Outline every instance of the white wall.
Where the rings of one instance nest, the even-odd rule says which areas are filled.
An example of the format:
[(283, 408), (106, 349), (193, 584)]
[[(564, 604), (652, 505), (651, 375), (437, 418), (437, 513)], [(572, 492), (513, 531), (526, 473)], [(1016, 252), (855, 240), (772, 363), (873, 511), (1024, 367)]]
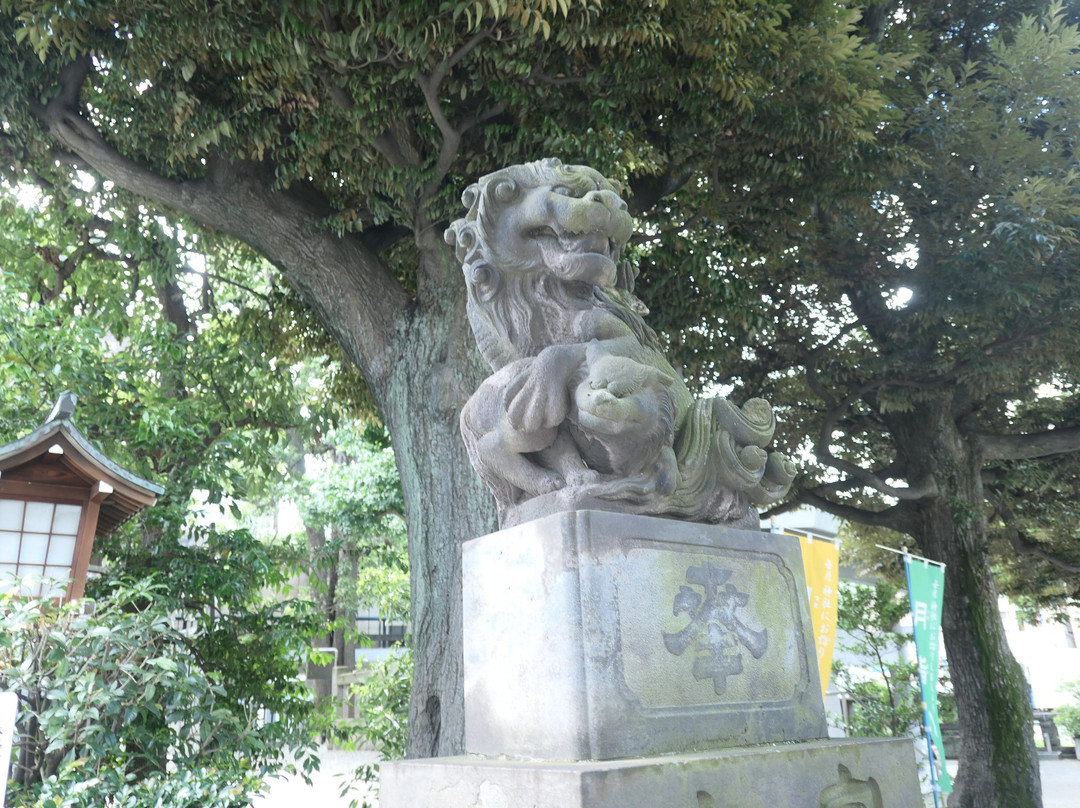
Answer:
[(1064, 704), (1067, 698), (1060, 690), (1066, 682), (1080, 680), (1080, 609), (1069, 610), (1069, 626), (1042, 616), (1038, 625), (1025, 625), (1021, 623), (1015, 606), (1002, 597), (999, 604), (1007, 639), (1013, 655), (1022, 666), (1032, 689), (1033, 706), (1039, 709), (1050, 709)]

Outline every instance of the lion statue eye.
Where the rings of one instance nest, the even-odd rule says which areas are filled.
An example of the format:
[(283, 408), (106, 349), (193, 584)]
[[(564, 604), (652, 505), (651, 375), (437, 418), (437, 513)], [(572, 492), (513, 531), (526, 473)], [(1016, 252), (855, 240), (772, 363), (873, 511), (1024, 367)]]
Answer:
[(558, 195), (569, 196), (578, 196), (570, 187), (563, 185), (558, 185), (551, 188), (551, 192)]
[(504, 205), (508, 205), (516, 201), (519, 195), (519, 187), (517, 182), (511, 178), (504, 178), (497, 181), (491, 188), (490, 192), (493, 198)]

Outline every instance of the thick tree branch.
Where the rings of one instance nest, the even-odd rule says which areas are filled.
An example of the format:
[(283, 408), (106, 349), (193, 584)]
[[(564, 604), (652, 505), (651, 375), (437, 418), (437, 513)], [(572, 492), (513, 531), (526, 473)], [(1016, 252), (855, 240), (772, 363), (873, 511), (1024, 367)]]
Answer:
[(89, 167), (123, 187), (179, 209), (184, 203), (184, 184), (169, 180), (154, 174), (109, 146), (92, 124), (82, 117), (78, 110), (78, 95), (92, 65), (90, 57), (83, 57), (61, 69), (59, 77), (60, 93), (44, 105), (31, 101), (31, 109), (47, 126), (52, 135)]
[(92, 66), (88, 57), (68, 65), (59, 75), (61, 92), (45, 105), (33, 104), (33, 110), (60, 144), (76, 154), (95, 171), (126, 190), (172, 208), (211, 228), (223, 231), (247, 243), (273, 262), (313, 307), (320, 319), (369, 380), (385, 378), (399, 355), (394, 342), (401, 318), (405, 317), (410, 300), (391, 270), (356, 237), (338, 238), (319, 225), (329, 209), (322, 200), (301, 187), (288, 192), (275, 189), (266, 166), (229, 163), (220, 159), (210, 159), (205, 178), (180, 182), (167, 179), (116, 151), (78, 111), (78, 93)]
[(392, 121), (387, 130), (370, 139), (371, 144), (390, 164), (400, 168), (419, 166), (421, 161), (419, 153), (414, 142), (415, 133), (410, 123), (405, 119), (400, 117)]
[[(829, 496), (834, 494), (850, 492), (864, 487), (864, 483), (856, 479), (846, 478), (847, 479), (816, 485), (812, 490), (817, 496)], [(881, 479), (903, 475), (903, 469), (901, 465), (895, 462), (872, 472)]]
[(1032, 540), (1019, 530), (1006, 524), (1006, 530), (1008, 538), (1012, 547), (1017, 554), (1026, 557), (1039, 559), (1062, 571), (1074, 574), (1080, 574), (1080, 565), (1067, 562), (1046, 551), (1040, 543)]
[(797, 489), (795, 499), (798, 503), (815, 507), (841, 519), (877, 527), (886, 528), (911, 535), (913, 527), (906, 508), (901, 504), (879, 511), (870, 511), (860, 508), (835, 502), (819, 495), (815, 489)]
[(479, 45), (492, 36), (492, 28), (484, 28), (472, 36), (459, 48), (448, 56), (428, 75), (418, 73), (417, 80), (429, 111), (443, 139), (433, 176), (425, 183), (425, 196), (430, 197), (447, 174), (460, 149), (462, 135), (481, 122), (501, 113), (506, 105), (498, 104), (467, 119), (456, 128), (449, 120), (438, 97), (440, 87), (453, 68)]
[[(657, 175), (632, 178), (629, 182), (631, 195), (629, 201), (633, 215), (638, 216), (652, 209), (660, 200), (673, 194), (686, 185), (693, 176), (693, 172), (680, 172), (666, 171)], [(691, 226), (689, 221), (682, 225), (679, 229)]]
[(827, 448), (823, 449), (819, 446), (815, 451), (815, 457), (821, 463), (844, 473), (862, 485), (894, 498), (906, 501), (912, 501), (934, 496), (938, 489), (932, 478), (914, 482), (908, 486), (900, 488), (890, 485), (875, 473), (848, 461), (843, 460), (832, 455)]
[(432, 79), (436, 82), (436, 86), (440, 85), (445, 78), (454, 67), (480, 44), (492, 36), (493, 28), (484, 28), (476, 33), (459, 48), (447, 57), (432, 74)]
[(1047, 551), (1041, 543), (1031, 539), (1015, 525), (1016, 518), (1012, 509), (1002, 491), (987, 487), (987, 498), (992, 502), (995, 511), (1002, 521), (1006, 534), (1011, 546), (1018, 555), (1039, 559), (1064, 572), (1075, 574), (1080, 574), (1080, 565), (1066, 561)]
[(880, 384), (876, 382), (866, 384), (829, 408), (825, 414), (814, 450), (816, 459), (820, 462), (846, 474), (866, 486), (886, 495), (902, 500), (915, 500), (934, 495), (938, 488), (931, 478), (913, 482), (906, 487), (900, 488), (890, 485), (878, 474), (835, 456), (831, 451), (830, 444), (834, 430), (844, 412), (857, 400)]
[(383, 224), (370, 227), (363, 230), (358, 236), (365, 248), (376, 254), (391, 246), (411, 234), (412, 230), (393, 222), (388, 222)]
[(1080, 427), (1071, 427), (1021, 435), (996, 435), (977, 433), (970, 436), (981, 445), (984, 460), (1017, 460), (1035, 458), (1080, 451)]
[(850, 322), (832, 339), (807, 356), (805, 360), (807, 382), (813, 392), (820, 397), (827, 407), (814, 449), (816, 460), (843, 473), (866, 486), (886, 495), (902, 500), (915, 500), (935, 495), (937, 487), (931, 478), (911, 482), (907, 487), (899, 488), (888, 484), (882, 475), (835, 456), (830, 447), (833, 433), (847, 411), (856, 403), (872, 392), (886, 386), (897, 384), (895, 380), (877, 379), (864, 383), (842, 399), (837, 399), (821, 380), (817, 362), (829, 349), (859, 324)]
[(502, 114), (507, 109), (507, 105), (503, 102), (499, 102), (487, 108), (465, 118), (459, 126), (459, 131), (462, 135), (480, 124), (485, 122)]

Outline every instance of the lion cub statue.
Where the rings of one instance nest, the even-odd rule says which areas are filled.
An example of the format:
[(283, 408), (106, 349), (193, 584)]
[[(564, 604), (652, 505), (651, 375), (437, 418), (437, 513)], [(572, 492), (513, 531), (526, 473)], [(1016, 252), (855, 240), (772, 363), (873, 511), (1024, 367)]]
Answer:
[(779, 453), (766, 453), (776, 425), (771, 406), (760, 398), (739, 407), (720, 397), (696, 400), (664, 355), (655, 334), (642, 318), (647, 309), (633, 294), (636, 271), (620, 258), (634, 227), (618, 185), (592, 169), (549, 159), (494, 171), (466, 189), (462, 198), (468, 214), (451, 224), (444, 236), (462, 263), (468, 291), (468, 316), (480, 351), (493, 370), (461, 411), (461, 429), (471, 461), (494, 495), (503, 527), (562, 510), (585, 508), (664, 516), (691, 521), (757, 528), (755, 508), (782, 498), (796, 471)]

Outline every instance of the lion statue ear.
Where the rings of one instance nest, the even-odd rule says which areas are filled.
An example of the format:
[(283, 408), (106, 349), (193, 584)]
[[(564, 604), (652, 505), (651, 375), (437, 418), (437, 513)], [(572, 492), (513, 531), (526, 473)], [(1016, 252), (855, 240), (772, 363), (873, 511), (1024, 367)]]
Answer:
[(502, 274), (492, 265), (484, 260), (474, 263), (466, 264), (463, 269), (467, 285), (478, 301), (488, 302), (498, 293), (502, 286)]
[(480, 248), (480, 241), (475, 222), (464, 219), (460, 219), (451, 223), (449, 227), (444, 231), (443, 237), (445, 242), (455, 249), (457, 260), (463, 264), (475, 259), (475, 254)]

